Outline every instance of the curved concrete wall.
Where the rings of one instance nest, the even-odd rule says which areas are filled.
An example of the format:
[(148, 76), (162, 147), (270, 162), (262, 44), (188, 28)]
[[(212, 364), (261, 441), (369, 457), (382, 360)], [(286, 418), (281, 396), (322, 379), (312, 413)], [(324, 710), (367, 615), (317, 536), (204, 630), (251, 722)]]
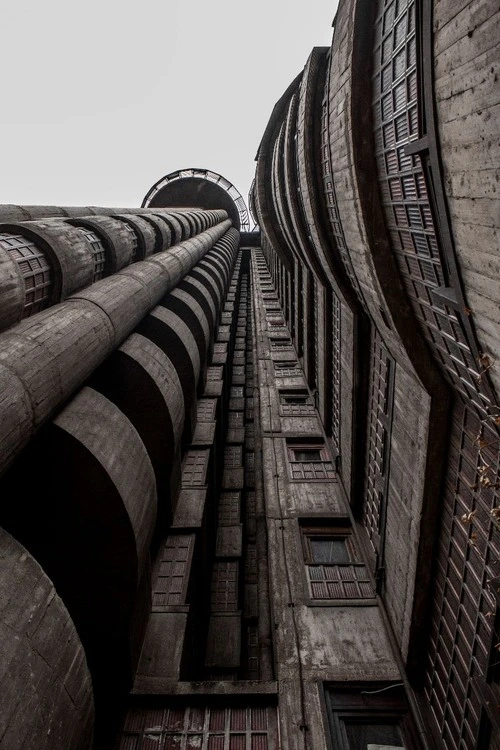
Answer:
[(130, 688), (139, 651), (144, 620), (136, 612), (142, 601), (140, 591), (149, 569), (149, 551), (156, 520), (156, 480), (149, 456), (135, 428), (116, 406), (92, 388), (85, 387), (76, 395), (51, 424), (46, 425), (3, 479), (1, 517), (6, 529), (24, 544), (50, 577), (69, 612), (81, 638), (92, 675), (96, 701), (98, 724), (108, 721), (123, 691)]
[(2, 606), (0, 617), (0, 669), (2, 687), (0, 699), (0, 746), (10, 750), (23, 747), (27, 750), (91, 750), (94, 716), (92, 684), (83, 649), (73, 622), (50, 580), (27, 550), (0, 528), (0, 599)]
[[(209, 228), (197, 236), (125, 268), (115, 274), (78, 292), (65, 302), (13, 327), (0, 337), (5, 380), (11, 382), (11, 390), (0, 397), (6, 441), (11, 445), (10, 465), (2, 478), (1, 521), (32, 553), (52, 579), (80, 634), (91, 670), (96, 700), (96, 733), (106, 746), (105, 732), (117, 719), (124, 693), (130, 688), (149, 612), (150, 551), (155, 534), (162, 534), (170, 520), (180, 481), (182, 441), (190, 441), (195, 425), (197, 391), (204, 381), (206, 363), (234, 262), (240, 236), (225, 219), (211, 228), (210, 224), (224, 218), (218, 211), (203, 220)], [(101, 216), (84, 220), (88, 231), (108, 232), (109, 240), (124, 245), (113, 233), (121, 227), (119, 220)], [(193, 219), (181, 222), (185, 232), (198, 226)], [(90, 379), (76, 395), (71, 395), (90, 374)], [(148, 223), (150, 245), (154, 237), (153, 225)], [(51, 422), (46, 420), (63, 405)]]
[[(319, 389), (317, 404), (325, 423), (328, 417), (328, 398), (338, 401), (336, 420), (340, 435), (340, 472), (355, 507), (364, 508), (372, 456), (369, 420), (377, 398), (369, 383), (378, 366), (369, 343), (379, 334), (387, 353), (394, 357), (396, 398), (385, 450), (387, 481), (387, 554), (392, 564), (385, 574), (391, 595), (386, 602), (405, 657), (410, 651), (410, 627), (421, 619), (411, 595), (417, 577), (428, 576), (429, 534), (421, 538), (422, 519), (431, 517), (440, 493), (435, 479), (442, 467), (448, 398), (443, 378), (431, 356), (405, 292), (393, 254), (380, 200), (372, 141), (371, 86), (371, 16), (364, 4), (348, 0), (339, 4), (328, 70), (325, 49), (313, 50), (295, 92), (288, 91), (276, 105), (259, 152), (254, 193), (258, 218), (271, 245), (267, 247), (270, 268), (286, 314), (290, 305), (290, 287), (294, 285), (295, 324), (294, 336), (310, 385)], [(414, 530), (404, 551), (397, 547), (397, 520), (405, 516)], [(329, 288), (340, 304), (334, 326), (325, 317)], [(295, 239), (293, 274), (284, 259), (294, 229)], [(340, 375), (336, 394), (326, 392), (336, 366)], [(326, 199), (331, 194), (337, 203), (331, 212)], [(405, 472), (412, 472), (412, 487), (405, 482)], [(416, 439), (420, 464), (414, 465)], [(342, 234), (343, 247), (338, 247), (336, 238)], [(336, 359), (332, 370), (330, 346)], [(403, 393), (413, 394), (409, 402)]]
[(195, 238), (188, 240), (173, 248), (136, 263), (80, 292), (56, 307), (42, 312), (0, 336), (0, 378), (2, 385), (0, 398), (2, 459), (0, 471), (7, 466), (36, 430), (83, 382), (95, 369), (124, 339), (169, 290), (173, 289), (230, 227), (230, 221), (224, 221)]
[[(481, 350), (494, 361), (500, 339), (500, 293), (499, 289), (500, 265), (498, 249), (498, 227), (500, 211), (498, 159), (500, 138), (500, 119), (498, 115), (500, 92), (498, 81), (500, 72), (498, 46), (500, 15), (498, 4), (493, 0), (477, 1), (457, 6), (449, 2), (434, 2), (434, 37), (436, 113), (444, 178), (455, 247), (473, 323), (477, 333)], [(500, 398), (500, 367), (496, 363), (488, 371)]]
[[(206, 215), (200, 209), (185, 212), (141, 209), (134, 213), (130, 210), (102, 209), (99, 215), (97, 209), (90, 215), (75, 216), (77, 208), (68, 219), (66, 208), (54, 212), (47, 208), (48, 215), (42, 219), (25, 221), (6, 221), (0, 225), (0, 330), (6, 329), (25, 317), (64, 300), (74, 291), (87, 287), (92, 283), (152, 254), (166, 250), (171, 245), (196, 236), (202, 224), (208, 229), (226, 219), (225, 211), (216, 211)], [(22, 213), (37, 214), (34, 210), (11, 212), (9, 207), (0, 207), (0, 216), (19, 218)]]

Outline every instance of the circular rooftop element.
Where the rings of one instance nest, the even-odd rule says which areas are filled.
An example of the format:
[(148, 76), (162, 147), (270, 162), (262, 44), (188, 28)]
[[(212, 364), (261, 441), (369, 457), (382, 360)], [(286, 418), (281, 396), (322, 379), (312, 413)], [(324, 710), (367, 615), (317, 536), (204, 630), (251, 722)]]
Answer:
[(149, 190), (142, 203), (142, 207), (150, 208), (191, 207), (210, 209), (225, 209), (237, 230), (246, 232), (250, 231), (250, 221), (248, 212), (244, 199), (235, 186), (222, 176), (210, 170), (195, 168), (190, 168), (172, 172), (158, 180)]
[(248, 199), (248, 204), (250, 215), (254, 223), (254, 225), (258, 225), (258, 219), (255, 202), (255, 188), (256, 180), (254, 176), (249, 192)]

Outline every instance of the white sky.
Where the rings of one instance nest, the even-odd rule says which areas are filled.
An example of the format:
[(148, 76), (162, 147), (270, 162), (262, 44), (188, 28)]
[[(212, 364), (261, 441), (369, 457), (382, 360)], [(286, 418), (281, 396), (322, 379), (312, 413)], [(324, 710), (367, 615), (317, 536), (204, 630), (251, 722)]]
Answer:
[(212, 169), (233, 182), (246, 199), (253, 176), (255, 153), (275, 102), (304, 65), (312, 46), (330, 46), (337, 0), (134, 0), (14, 0), (0, 0), (2, 39), (0, 46), (0, 203), (31, 204), (139, 206), (149, 187), (167, 172), (192, 166)]

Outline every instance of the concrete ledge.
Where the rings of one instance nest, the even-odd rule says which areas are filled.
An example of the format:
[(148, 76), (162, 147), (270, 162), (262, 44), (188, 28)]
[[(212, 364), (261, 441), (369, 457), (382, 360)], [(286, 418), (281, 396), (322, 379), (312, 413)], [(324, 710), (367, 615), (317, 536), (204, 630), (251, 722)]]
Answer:
[(164, 695), (190, 696), (195, 695), (227, 695), (231, 696), (260, 695), (273, 695), (277, 696), (278, 692), (277, 682), (273, 681), (212, 681), (178, 682), (163, 678), (155, 678), (137, 677), (131, 694), (134, 696), (155, 694)]

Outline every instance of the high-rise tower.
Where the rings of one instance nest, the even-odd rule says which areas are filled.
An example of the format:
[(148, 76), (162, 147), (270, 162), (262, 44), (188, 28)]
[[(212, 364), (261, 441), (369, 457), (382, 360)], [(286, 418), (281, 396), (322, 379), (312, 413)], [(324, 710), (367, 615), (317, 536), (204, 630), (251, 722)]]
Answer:
[(242, 196), (225, 178), (206, 169), (187, 169), (164, 176), (149, 190), (140, 209), (0, 206), (0, 675), (0, 749), (5, 750), (168, 750), (279, 750), (439, 748), (446, 750), (500, 748), (498, 660), (500, 411), (498, 365), (500, 350), (497, 169), (498, 141), (498, 8), (493, 1), (340, 0), (331, 49), (317, 48), (275, 106), (260, 144), (250, 202), (254, 231)]

